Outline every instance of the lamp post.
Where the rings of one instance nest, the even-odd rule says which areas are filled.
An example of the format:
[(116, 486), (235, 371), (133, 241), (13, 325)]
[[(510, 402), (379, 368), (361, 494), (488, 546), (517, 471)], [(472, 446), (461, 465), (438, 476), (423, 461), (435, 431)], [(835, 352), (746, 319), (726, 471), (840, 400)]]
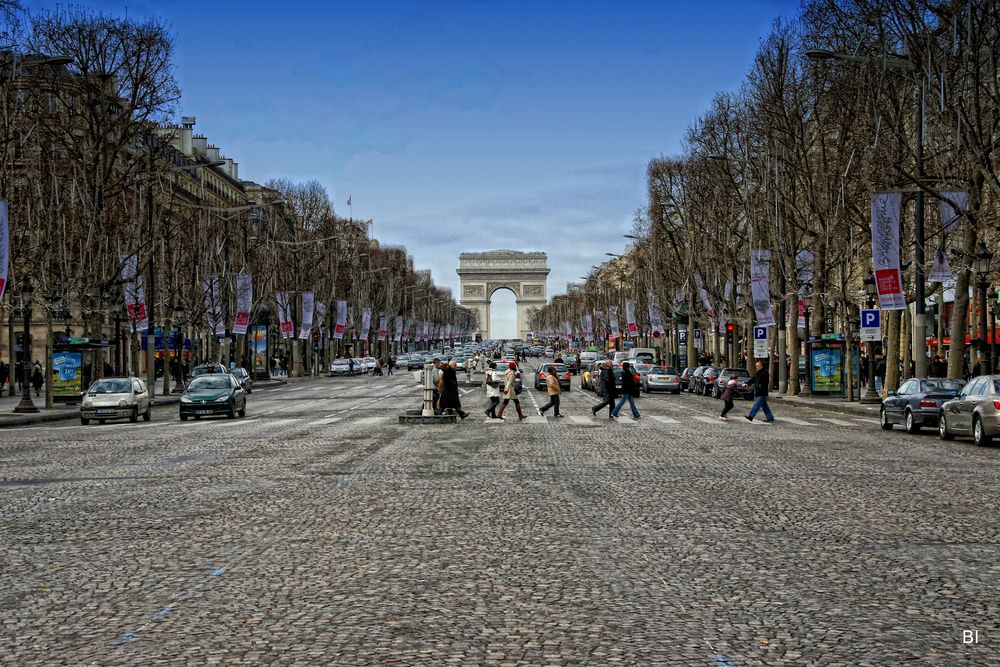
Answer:
[(804, 311), (804, 345), (805, 367), (805, 384), (800, 393), (801, 396), (812, 396), (811, 383), (812, 380), (810, 330), (810, 304), (808, 298), (804, 302), (805, 306)]
[(21, 310), (23, 318), (22, 365), (22, 394), (21, 401), (14, 409), (14, 413), (35, 413), (39, 411), (32, 401), (30, 394), (31, 360), (30, 325), (31, 321), (33, 288), (29, 277), (25, 276), (21, 281), (20, 291), (21, 303)]
[(183, 305), (175, 305), (174, 308), (175, 313), (173, 342), (174, 352), (174, 359), (176, 364), (175, 385), (172, 393), (179, 394), (184, 392), (185, 386), (182, 360), (184, 332), (186, 327), (186, 323), (184, 319), (184, 311), (185, 309)]
[(996, 325), (996, 307), (998, 295), (997, 290), (991, 287), (987, 295), (990, 306), (990, 320), (989, 339), (990, 343), (989, 354), (989, 371), (991, 374), (995, 373), (997, 360), (996, 357), (995, 339)]
[[(982, 343), (980, 350), (980, 374), (984, 374), (982, 368), (988, 360), (985, 347), (990, 342), (987, 330), (987, 298), (988, 278), (993, 254), (981, 246), (981, 250), (975, 257), (973, 261), (973, 268), (979, 279), (978, 283), (980, 298), (980, 336)], [(987, 372), (992, 372), (992, 364)]]
[[(875, 384), (874, 341), (867, 341), (867, 376), (868, 380), (865, 393), (861, 398), (859, 402), (863, 404), (869, 404), (880, 403), (881, 399), (874, 388)], [(877, 291), (875, 279), (873, 275), (869, 275), (864, 278), (864, 283), (867, 302), (866, 303), (868, 309), (874, 308), (874, 301)]]

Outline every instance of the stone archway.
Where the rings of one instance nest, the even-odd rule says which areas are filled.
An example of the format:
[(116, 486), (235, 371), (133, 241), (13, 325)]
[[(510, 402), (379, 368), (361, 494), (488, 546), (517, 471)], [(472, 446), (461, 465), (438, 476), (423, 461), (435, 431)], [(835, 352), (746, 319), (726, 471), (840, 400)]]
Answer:
[(528, 324), (531, 310), (545, 306), (547, 298), (547, 277), (550, 271), (547, 265), (547, 255), (542, 252), (522, 252), (511, 250), (495, 250), (485, 252), (460, 254), (460, 264), (457, 272), (460, 278), (460, 302), (462, 306), (477, 310), (479, 317), (479, 332), (484, 340), (492, 338), (490, 331), (490, 302), (494, 293), (501, 289), (507, 289), (514, 293), (517, 307), (517, 337), (523, 340), (529, 331)]

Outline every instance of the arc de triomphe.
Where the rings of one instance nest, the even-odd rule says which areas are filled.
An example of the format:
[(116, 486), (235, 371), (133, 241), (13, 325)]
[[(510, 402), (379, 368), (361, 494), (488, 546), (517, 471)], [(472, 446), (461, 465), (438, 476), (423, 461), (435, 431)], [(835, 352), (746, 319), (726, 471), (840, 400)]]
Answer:
[(543, 307), (547, 299), (547, 277), (550, 271), (547, 265), (547, 255), (542, 252), (522, 252), (511, 250), (495, 250), (484, 252), (460, 254), (458, 272), (461, 286), (461, 305), (479, 311), (479, 330), (484, 340), (492, 338), (490, 331), (490, 301), (494, 293), (501, 289), (508, 289), (515, 294), (517, 307), (517, 337), (523, 340), (529, 330), (529, 319), (531, 311)]

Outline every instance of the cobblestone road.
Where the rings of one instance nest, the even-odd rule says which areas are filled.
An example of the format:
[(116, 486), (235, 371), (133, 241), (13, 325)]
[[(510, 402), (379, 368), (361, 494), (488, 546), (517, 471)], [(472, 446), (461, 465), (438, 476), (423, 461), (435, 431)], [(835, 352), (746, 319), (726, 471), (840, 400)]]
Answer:
[[(55, 425), (0, 431), (0, 628), (0, 660), (6, 664), (225, 664), (750, 665), (1000, 665), (1000, 539), (995, 505), (1000, 493), (1000, 449), (881, 430), (861, 418), (785, 408), (774, 424), (748, 423), (738, 415), (728, 423), (717, 422), (718, 401), (689, 395), (642, 397), (643, 420), (590, 418), (593, 396), (575, 388), (563, 397), (565, 419), (532, 417), (524, 423), (483, 421), (479, 388), (465, 395), (476, 415), (454, 427), (402, 427), (394, 417), (418, 400), (412, 376), (299, 380), (282, 389), (252, 394), (246, 419), (178, 422), (174, 408), (160, 410), (149, 424)], [(527, 389), (524, 404), (531, 415), (544, 397)], [(963, 644), (963, 630), (978, 631), (979, 644)]]

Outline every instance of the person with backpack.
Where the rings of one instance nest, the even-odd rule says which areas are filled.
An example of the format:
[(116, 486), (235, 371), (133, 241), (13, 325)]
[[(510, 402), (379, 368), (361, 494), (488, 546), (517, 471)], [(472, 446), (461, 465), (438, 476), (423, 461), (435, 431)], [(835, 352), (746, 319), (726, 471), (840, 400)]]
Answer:
[(636, 406), (634, 398), (639, 394), (639, 387), (635, 380), (633, 368), (628, 362), (622, 362), (622, 378), (621, 395), (615, 407), (611, 413), (612, 418), (616, 418), (627, 400), (634, 419), (638, 420), (642, 417)]

